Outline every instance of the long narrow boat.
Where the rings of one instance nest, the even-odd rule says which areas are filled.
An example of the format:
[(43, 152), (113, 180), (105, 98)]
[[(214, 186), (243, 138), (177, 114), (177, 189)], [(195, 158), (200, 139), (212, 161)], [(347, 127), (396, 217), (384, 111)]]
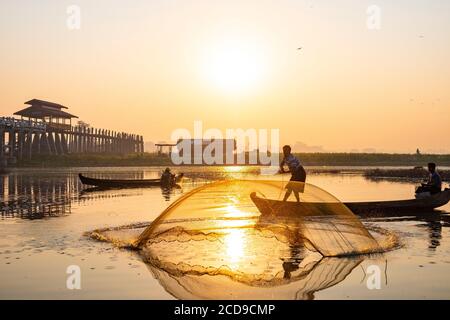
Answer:
[(183, 179), (183, 173), (178, 175), (171, 181), (167, 183), (162, 183), (160, 179), (143, 179), (137, 180), (125, 179), (103, 179), (91, 178), (84, 176), (80, 173), (79, 178), (83, 184), (103, 188), (122, 188), (145, 187), (154, 187), (158, 186), (167, 187), (175, 186), (177, 184)]
[[(404, 200), (386, 201), (356, 202), (344, 202), (343, 204), (346, 206), (354, 213), (358, 215), (368, 215), (379, 214), (384, 216), (389, 215), (395, 216), (402, 215), (427, 213), (446, 204), (450, 201), (450, 189), (447, 189), (437, 194), (425, 198)], [(342, 204), (338, 203), (295, 202), (291, 201), (283, 201), (267, 199), (259, 197), (253, 192), (250, 196), (255, 205), (262, 214), (289, 215), (319, 215), (325, 212), (336, 212)]]

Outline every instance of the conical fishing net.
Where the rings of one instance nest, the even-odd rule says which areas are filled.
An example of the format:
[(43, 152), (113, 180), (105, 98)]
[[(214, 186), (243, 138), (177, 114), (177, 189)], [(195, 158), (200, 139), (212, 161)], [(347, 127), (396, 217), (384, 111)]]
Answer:
[[(169, 242), (188, 243), (196, 242), (194, 248), (188, 250), (196, 256), (205, 250), (200, 242), (203, 242), (211, 246), (211, 242), (225, 243), (229, 239), (237, 243), (242, 238), (246, 241), (235, 245), (242, 248), (253, 238), (252, 246), (267, 246), (271, 238), (288, 246), (304, 246), (309, 250), (318, 252), (324, 256), (337, 256), (378, 252), (380, 248), (377, 242), (353, 213), (337, 199), (325, 191), (313, 185), (299, 182), (263, 181), (232, 180), (216, 182), (196, 189), (183, 196), (165, 210), (139, 237), (136, 245), (156, 248)], [(287, 191), (291, 196), (283, 202)]]
[[(295, 182), (234, 180), (215, 182), (198, 188), (182, 196), (149, 225), (139, 225), (93, 232), (90, 236), (127, 246), (131, 243), (137, 248), (154, 276), (168, 292), (177, 298), (186, 299), (313, 299), (315, 292), (339, 283), (363, 260), (362, 253), (374, 253), (382, 250), (372, 235), (349, 209), (328, 193), (313, 185)], [(382, 243), (386, 241), (374, 233)], [(283, 202), (287, 191), (289, 197)]]

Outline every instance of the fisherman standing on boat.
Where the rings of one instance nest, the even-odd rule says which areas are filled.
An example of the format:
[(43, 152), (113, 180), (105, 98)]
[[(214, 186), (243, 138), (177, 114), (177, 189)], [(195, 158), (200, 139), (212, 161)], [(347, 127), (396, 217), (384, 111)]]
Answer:
[(424, 183), (417, 189), (416, 193), (419, 193), (428, 192), (431, 194), (435, 194), (441, 192), (442, 188), (442, 180), (440, 176), (436, 170), (436, 164), (434, 163), (428, 163), (428, 169), (429, 173), (428, 182)]
[(304, 190), (304, 184), (306, 180), (306, 173), (298, 158), (295, 157), (291, 152), (291, 147), (288, 145), (283, 146), (283, 151), (284, 157), (280, 164), (280, 173), (285, 173), (284, 165), (287, 165), (291, 174), (290, 182), (286, 186), (287, 191), (285, 195), (283, 201), (287, 200), (293, 191), (298, 203), (300, 200), (299, 195), (300, 191), (302, 194)]

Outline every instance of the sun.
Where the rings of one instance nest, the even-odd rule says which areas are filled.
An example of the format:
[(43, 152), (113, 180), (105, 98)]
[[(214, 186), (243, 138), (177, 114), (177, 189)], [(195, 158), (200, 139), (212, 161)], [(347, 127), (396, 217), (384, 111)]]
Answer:
[(204, 74), (208, 85), (213, 86), (223, 92), (228, 94), (245, 93), (257, 88), (264, 80), (267, 71), (265, 55), (263, 49), (253, 44), (234, 42), (227, 41), (213, 46), (207, 49), (204, 58)]

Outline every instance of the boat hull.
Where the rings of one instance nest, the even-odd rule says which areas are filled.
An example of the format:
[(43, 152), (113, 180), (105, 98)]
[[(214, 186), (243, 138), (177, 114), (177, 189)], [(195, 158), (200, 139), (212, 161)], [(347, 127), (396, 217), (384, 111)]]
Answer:
[(387, 215), (414, 214), (429, 213), (435, 209), (443, 206), (449, 202), (450, 198), (450, 190), (447, 189), (439, 193), (422, 199), (414, 199), (391, 201), (358, 202), (347, 202), (343, 203), (354, 213), (360, 215), (371, 215), (376, 214)]
[(86, 177), (79, 173), (79, 178), (81, 182), (85, 185), (93, 186), (101, 188), (128, 188), (151, 187), (170, 187), (175, 185), (181, 181), (183, 174), (179, 175), (170, 183), (162, 183), (160, 179), (153, 179), (131, 180), (104, 179), (99, 179)]
[(392, 201), (359, 202), (331, 203), (301, 202), (283, 201), (260, 198), (254, 193), (250, 194), (251, 199), (263, 215), (267, 215), (271, 214), (283, 216), (296, 216), (294, 215), (310, 216), (323, 215), (329, 213), (336, 213), (340, 211), (344, 211), (343, 205), (355, 214), (363, 216), (368, 215), (397, 216), (402, 215), (427, 213), (448, 203), (450, 199), (450, 189), (446, 189), (440, 193), (426, 198), (420, 199), (400, 200)]

